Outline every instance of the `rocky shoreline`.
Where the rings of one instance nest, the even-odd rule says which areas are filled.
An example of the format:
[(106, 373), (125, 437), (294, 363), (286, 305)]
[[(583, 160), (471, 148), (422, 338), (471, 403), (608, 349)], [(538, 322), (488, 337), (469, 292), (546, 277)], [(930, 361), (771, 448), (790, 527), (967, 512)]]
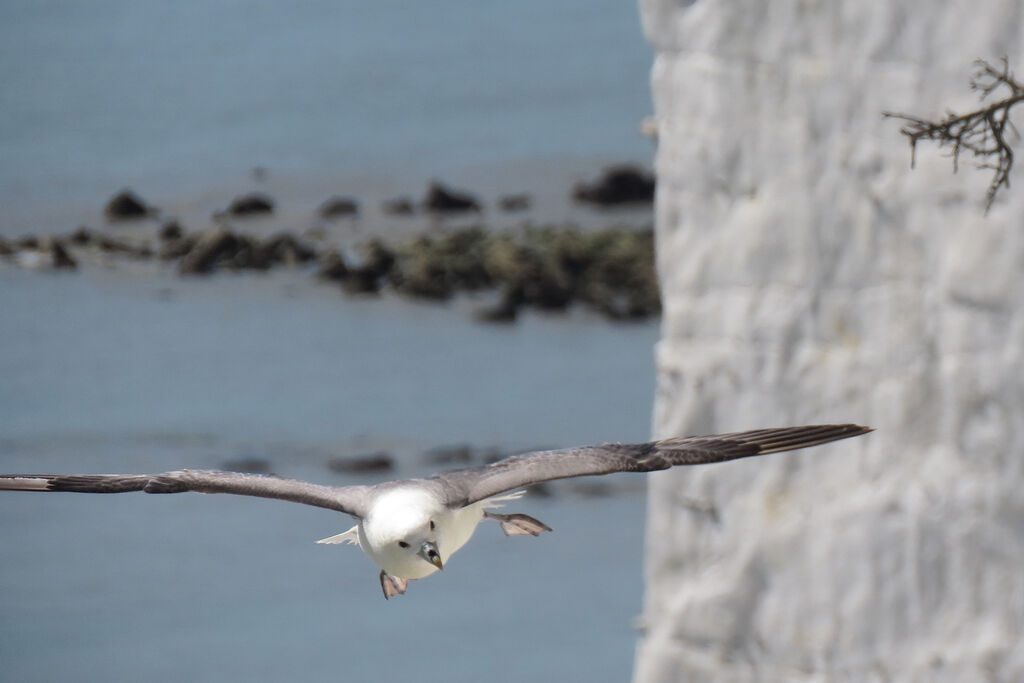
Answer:
[[(278, 229), (266, 236), (246, 225), (252, 220), (275, 215), (275, 200), (265, 193), (251, 193), (234, 198), (224, 211), (216, 212), (210, 229), (188, 230), (175, 218), (163, 218), (160, 211), (128, 190), (115, 195), (105, 206), (106, 229), (82, 227), (65, 235), (25, 236), (11, 241), (0, 237), (0, 258), (25, 267), (70, 270), (91, 262), (152, 261), (172, 267), (184, 278), (233, 271), (266, 271), (280, 267), (308, 269), (320, 282), (337, 286), (349, 295), (376, 295), (388, 289), (415, 299), (445, 301), (465, 292), (494, 292), (495, 303), (476, 312), (480, 321), (512, 322), (523, 309), (561, 312), (580, 304), (614, 320), (642, 320), (661, 313), (654, 262), (653, 232), (649, 224), (583, 230), (572, 224), (542, 225), (524, 222), (511, 229), (496, 229), (483, 223), (483, 203), (472, 194), (434, 182), (420, 203), (404, 197), (387, 200), (382, 210), (396, 216), (426, 214), (432, 218), (431, 227), (421, 233), (388, 239), (369, 230), (364, 237), (333, 241), (325, 228), (297, 232)], [(580, 183), (572, 191), (573, 200), (601, 208), (649, 205), (653, 199), (654, 179), (638, 168), (617, 165), (591, 183)], [(359, 216), (361, 204), (353, 197), (335, 196), (322, 203), (317, 211), (324, 222), (349, 221)], [(507, 214), (529, 207), (530, 195), (516, 194), (499, 197), (497, 209)], [(460, 225), (448, 222), (458, 216)]]

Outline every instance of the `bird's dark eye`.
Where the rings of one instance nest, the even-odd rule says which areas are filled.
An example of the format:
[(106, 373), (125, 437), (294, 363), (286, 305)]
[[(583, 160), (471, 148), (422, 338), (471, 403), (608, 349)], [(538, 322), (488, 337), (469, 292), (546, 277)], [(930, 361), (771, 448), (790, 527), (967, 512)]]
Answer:
[(435, 528), (435, 522), (432, 520), (430, 520), (429, 525), (430, 530), (434, 530)]
[(399, 541), (398, 544), (401, 548), (408, 548), (410, 544), (404, 541)]

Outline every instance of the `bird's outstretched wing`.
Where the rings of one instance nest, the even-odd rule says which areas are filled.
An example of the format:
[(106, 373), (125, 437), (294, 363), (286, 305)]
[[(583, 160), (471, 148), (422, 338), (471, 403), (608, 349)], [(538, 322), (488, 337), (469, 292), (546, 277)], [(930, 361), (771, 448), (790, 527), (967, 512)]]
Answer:
[(537, 452), (505, 458), (489, 465), (437, 474), (433, 478), (441, 483), (449, 506), (460, 507), (482, 500), (506, 491), (556, 479), (621, 472), (644, 472), (668, 469), (675, 466), (704, 464), (810, 447), (871, 432), (871, 428), (850, 424), (775, 428), (708, 436), (674, 438), (639, 444), (610, 444)]
[(297, 480), (265, 475), (218, 471), (182, 470), (158, 474), (39, 475), (0, 475), (0, 490), (51, 491), (90, 493), (119, 493), (137, 491), (149, 493), (177, 493), (191, 491), (206, 493), (223, 493), (277, 499), (335, 510), (357, 517), (365, 516), (370, 486), (330, 487)]

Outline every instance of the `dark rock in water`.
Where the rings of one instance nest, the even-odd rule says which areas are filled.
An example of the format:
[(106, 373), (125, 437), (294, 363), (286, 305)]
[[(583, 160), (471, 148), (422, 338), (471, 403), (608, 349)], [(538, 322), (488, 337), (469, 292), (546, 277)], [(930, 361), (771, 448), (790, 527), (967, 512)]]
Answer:
[(487, 231), (477, 226), (452, 233), (436, 240), (436, 252), (443, 261), (449, 278), (456, 288), (471, 291), (491, 287), (495, 284), (486, 264), (487, 252), (492, 240)]
[(221, 465), (221, 470), (228, 471), (259, 474), (267, 474), (271, 472), (271, 463), (265, 459), (253, 457), (244, 457), (225, 461)]
[(361, 267), (350, 271), (348, 275), (342, 282), (342, 287), (345, 292), (349, 294), (376, 294), (380, 292), (381, 286), (381, 280), (371, 271)]
[(157, 236), (163, 241), (180, 240), (185, 234), (184, 230), (178, 221), (172, 220), (164, 224), (160, 229)]
[[(567, 307), (573, 296), (572, 279), (559, 260), (559, 252), (549, 235), (557, 235), (556, 231), (535, 231), (528, 231), (524, 241), (516, 242), (506, 237), (493, 240), (487, 251), (486, 266), (494, 281), (501, 285), (505, 299), (503, 306), (508, 313), (520, 305), (527, 305), (549, 310), (561, 310)], [(495, 315), (494, 321), (502, 319)]]
[(399, 261), (400, 265), (391, 272), (391, 281), (398, 290), (408, 295), (426, 299), (444, 300), (450, 298), (454, 293), (454, 287), (449, 277), (445, 264), (432, 249), (430, 238), (421, 238), (413, 243)]
[(523, 211), (530, 208), (532, 201), (531, 197), (527, 194), (514, 194), (501, 197), (498, 202), (499, 207), (502, 211), (509, 212)]
[(268, 196), (261, 193), (252, 193), (235, 198), (228, 207), (228, 214), (235, 216), (248, 216), (272, 213), (274, 209), (274, 201)]
[(88, 246), (93, 241), (94, 236), (91, 230), (85, 226), (81, 226), (68, 236), (68, 241), (75, 246)]
[(573, 294), (570, 278), (555, 264), (528, 249), (524, 249), (524, 254), (519, 271), (510, 278), (504, 294), (506, 306), (527, 305), (550, 311), (560, 311), (566, 309), (571, 302)]
[(394, 265), (395, 261), (394, 251), (379, 239), (373, 239), (364, 247), (364, 259), (361, 267), (370, 271), (380, 277), (386, 276)]
[(270, 263), (291, 265), (308, 262), (316, 258), (317, 254), (315, 249), (287, 232), (270, 237), (262, 246)]
[(232, 262), (237, 263), (239, 255), (245, 252), (247, 247), (246, 240), (225, 229), (221, 228), (202, 235), (185, 255), (179, 263), (178, 268), (179, 273), (184, 275), (207, 274), (212, 273), (216, 267), (222, 263)]
[(365, 455), (344, 457), (336, 457), (329, 460), (328, 465), (329, 469), (335, 472), (346, 473), (362, 473), (383, 472), (392, 470), (394, 466), (393, 458), (385, 452), (377, 452)]
[(146, 217), (156, 211), (130, 190), (125, 189), (110, 199), (104, 210), (104, 214), (108, 221), (126, 220)]
[(468, 445), (443, 446), (430, 449), (423, 454), (423, 458), (425, 462), (435, 465), (464, 464), (472, 462), (474, 456), (473, 449)]
[(359, 213), (359, 207), (358, 203), (355, 199), (348, 197), (332, 197), (321, 205), (318, 212), (321, 217), (328, 219), (357, 216)]
[(67, 269), (72, 270), (76, 269), (78, 265), (76, 260), (70, 255), (60, 240), (53, 238), (49, 240), (48, 248), (52, 267), (56, 269)]
[(179, 238), (165, 241), (162, 245), (159, 254), (160, 260), (173, 260), (185, 256), (195, 245), (199, 239), (199, 235), (192, 235), (184, 234)]
[(660, 313), (660, 295), (654, 261), (654, 244), (653, 231), (634, 232), (609, 230), (594, 234), (590, 239), (591, 260), (579, 280), (578, 291), (579, 298), (614, 320), (640, 320)]
[(468, 228), (437, 238), (430, 236), (421, 236), (399, 248), (397, 263), (391, 274), (391, 282), (401, 292), (415, 297), (445, 300), (461, 290), (472, 291), (492, 286), (493, 282), (485, 263), (490, 237), (482, 228)]
[(78, 265), (75, 259), (69, 252), (61, 238), (55, 237), (38, 238), (34, 237), (27, 237), (19, 240), (14, 245), (0, 238), (0, 256), (17, 258), (21, 265), (32, 268), (45, 268), (75, 270)]
[(363, 247), (363, 259), (361, 264), (351, 268), (348, 276), (343, 282), (343, 288), (346, 292), (356, 294), (367, 294), (380, 292), (381, 281), (389, 275), (396, 262), (396, 258), (392, 249), (378, 239), (373, 239)]
[(342, 282), (349, 276), (350, 272), (349, 268), (342, 254), (334, 249), (325, 251), (320, 257), (317, 277), (321, 279), (338, 282)]
[(519, 240), (507, 235), (493, 236), (487, 241), (482, 261), (492, 284), (502, 288), (502, 300), (497, 306), (477, 311), (477, 319), (492, 322), (512, 322), (521, 308), (526, 306), (555, 311), (564, 309), (576, 301), (581, 301), (616, 320), (635, 320), (657, 314), (660, 309), (657, 277), (654, 266), (653, 232), (617, 229), (583, 233), (570, 228), (528, 228)]
[(144, 259), (153, 257), (153, 251), (146, 245), (136, 245), (129, 242), (105, 235), (95, 235), (91, 241), (93, 245), (103, 252), (124, 256)]
[(449, 213), (471, 211), (480, 211), (480, 205), (474, 197), (466, 193), (448, 188), (438, 182), (431, 182), (426, 196), (423, 201), (423, 206), (428, 212)]
[(415, 211), (414, 202), (410, 199), (406, 197), (398, 197), (383, 202), (382, 209), (386, 214), (393, 215), (407, 216), (412, 215)]
[(606, 168), (601, 177), (592, 183), (578, 183), (573, 189), (573, 197), (576, 201), (594, 204), (605, 207), (627, 204), (649, 204), (653, 202), (655, 189), (655, 177), (639, 167), (623, 165)]

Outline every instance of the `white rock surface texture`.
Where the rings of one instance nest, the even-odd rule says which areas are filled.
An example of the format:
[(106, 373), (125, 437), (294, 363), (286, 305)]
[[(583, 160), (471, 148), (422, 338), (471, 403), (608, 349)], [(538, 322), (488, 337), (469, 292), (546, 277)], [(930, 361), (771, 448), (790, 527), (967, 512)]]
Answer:
[[(644, 28), (657, 53), (651, 77), (658, 134), (656, 232), (664, 312), (654, 430), (659, 437), (819, 422), (859, 422), (878, 430), (865, 437), (805, 451), (651, 476), (646, 552), (647, 589), (634, 683), (673, 681), (1024, 681), (1024, 167), (1024, 144), (1007, 189), (985, 215), (985, 193), (991, 174), (963, 158), (955, 175), (949, 157), (923, 142), (912, 171), (909, 144), (885, 110), (935, 117), (976, 107), (978, 95), (967, 88), (974, 60), (1006, 58), (1024, 77), (1024, 2), (1011, 0), (731, 0), (639, 0)], [(1024, 132), (1024, 105), (1014, 119)]]

